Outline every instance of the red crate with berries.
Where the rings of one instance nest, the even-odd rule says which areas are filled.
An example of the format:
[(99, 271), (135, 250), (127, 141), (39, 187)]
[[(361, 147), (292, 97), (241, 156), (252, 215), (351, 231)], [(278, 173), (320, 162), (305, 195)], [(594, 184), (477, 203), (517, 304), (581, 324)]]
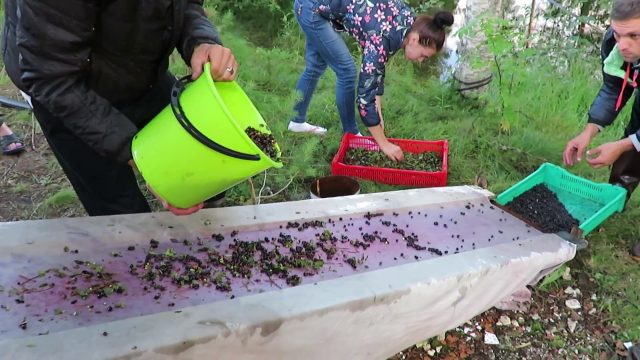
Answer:
[(447, 158), (448, 152), (448, 140), (429, 141), (423, 140), (395, 139), (391, 138), (387, 139), (401, 148), (405, 155), (404, 162), (393, 162), (382, 152), (372, 137), (358, 136), (347, 133), (343, 138), (337, 152), (332, 161), (332, 174), (356, 177), (386, 184), (422, 187), (432, 187), (445, 186), (447, 182), (448, 166)]

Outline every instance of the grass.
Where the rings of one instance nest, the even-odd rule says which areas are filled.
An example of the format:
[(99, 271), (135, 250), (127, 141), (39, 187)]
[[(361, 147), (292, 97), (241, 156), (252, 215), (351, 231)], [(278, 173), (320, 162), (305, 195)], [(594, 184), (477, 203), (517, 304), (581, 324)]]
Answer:
[(46, 199), (44, 203), (45, 208), (51, 207), (58, 208), (66, 206), (74, 205), (78, 205), (78, 198), (75, 192), (72, 188), (67, 187), (59, 190), (55, 193)]
[[(500, 58), (503, 83), (495, 80), (485, 98), (473, 100), (460, 97), (449, 84), (439, 83), (438, 77), (408, 63), (398, 54), (388, 65), (385, 83), (384, 109), (387, 136), (396, 138), (419, 139), (448, 139), (450, 144), (449, 185), (472, 184), (477, 174), (488, 179), (489, 189), (497, 194), (519, 181), (545, 161), (561, 164), (564, 144), (581, 130), (585, 123), (587, 111), (600, 85), (599, 58), (594, 48), (584, 49), (557, 49), (556, 58), (562, 58), (562, 66), (550, 61), (545, 50), (524, 58)], [(288, 133), (286, 128), (296, 96), (294, 86), (304, 66), (304, 39), (295, 25), (287, 24), (283, 34), (271, 42), (275, 47), (263, 47), (251, 42), (252, 34), (228, 14), (213, 14), (225, 45), (232, 49), (240, 65), (237, 81), (247, 93), (267, 122), (280, 145), (285, 165), (282, 169), (272, 169), (227, 191), (227, 204), (241, 205), (253, 203), (256, 194), (263, 185), (272, 193), (283, 190), (279, 196), (261, 199), (263, 203), (308, 198), (308, 187), (313, 178), (330, 174), (330, 162), (338, 147), (342, 135), (335, 103), (335, 77), (330, 70), (322, 77), (309, 109), (309, 121), (328, 128), (328, 135), (319, 137)], [(577, 259), (567, 264), (574, 269), (576, 261), (587, 265), (581, 270), (596, 278), (600, 287), (598, 306), (607, 310), (613, 322), (623, 329), (618, 335), (624, 341), (640, 341), (640, 266), (628, 258), (627, 249), (640, 239), (638, 197), (636, 192), (624, 213), (614, 215), (588, 237), (590, 247), (577, 255)], [(37, 207), (50, 208), (80, 205), (71, 188), (62, 188)], [(616, 123), (597, 138), (594, 145), (617, 138), (622, 134), (629, 112), (627, 107)], [(573, 173), (595, 181), (607, 181), (608, 170), (594, 170), (583, 163), (569, 169)], [(402, 189), (402, 186), (386, 186), (362, 180), (361, 193), (368, 193)], [(9, 124), (27, 124), (32, 120), (27, 113), (11, 112)], [(171, 70), (180, 75), (189, 72), (177, 55), (172, 55)], [(33, 182), (46, 183), (51, 179), (36, 176)], [(19, 183), (13, 191), (22, 192), (26, 186)], [(563, 346), (561, 340), (552, 343), (559, 347)], [(46, 217), (53, 213), (45, 211), (41, 216)], [(366, 128), (358, 122), (361, 132)], [(0, 82), (8, 83), (5, 75)]]
[(16, 184), (9, 190), (13, 193), (18, 194), (19, 194), (27, 192), (29, 189), (29, 185), (26, 183), (21, 182)]
[(565, 341), (561, 338), (556, 336), (551, 342), (550, 344), (552, 348), (559, 349), (564, 348), (565, 346)]
[(627, 210), (608, 221), (595, 233), (590, 237), (590, 245), (587, 253), (581, 255), (590, 266), (590, 271), (598, 282), (602, 297), (601, 306), (609, 312), (612, 321), (622, 327), (621, 340), (630, 339), (640, 340), (640, 265), (629, 258), (627, 248), (633, 243), (640, 241), (640, 231), (637, 220), (640, 215), (637, 198), (627, 205)]

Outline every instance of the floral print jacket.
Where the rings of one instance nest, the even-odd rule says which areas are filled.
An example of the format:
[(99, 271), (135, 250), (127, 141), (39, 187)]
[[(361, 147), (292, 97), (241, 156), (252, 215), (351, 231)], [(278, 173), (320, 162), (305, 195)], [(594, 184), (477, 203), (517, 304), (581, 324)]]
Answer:
[(358, 84), (357, 104), (362, 120), (368, 127), (375, 126), (380, 123), (380, 119), (375, 108), (375, 96), (384, 94), (384, 86), (385, 66), (390, 57), (396, 53), (401, 47), (405, 37), (414, 22), (415, 16), (411, 8), (401, 0), (318, 0), (318, 13), (344, 29), (357, 40), (363, 50), (363, 55)]

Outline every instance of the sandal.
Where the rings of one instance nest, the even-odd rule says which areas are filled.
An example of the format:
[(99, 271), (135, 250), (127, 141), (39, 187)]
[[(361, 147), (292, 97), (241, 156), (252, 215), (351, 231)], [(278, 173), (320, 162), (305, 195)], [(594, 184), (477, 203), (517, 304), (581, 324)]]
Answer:
[[(12, 133), (8, 135), (2, 136), (0, 138), (0, 146), (4, 155), (13, 155), (18, 154), (25, 151), (25, 147), (22, 141), (19, 137)], [(21, 144), (13, 148), (9, 148), (11, 144)]]

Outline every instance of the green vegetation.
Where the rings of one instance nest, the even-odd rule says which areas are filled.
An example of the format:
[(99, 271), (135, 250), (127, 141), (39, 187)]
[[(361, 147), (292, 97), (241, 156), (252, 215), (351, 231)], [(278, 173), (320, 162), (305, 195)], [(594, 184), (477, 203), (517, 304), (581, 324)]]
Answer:
[(65, 188), (61, 189), (46, 199), (44, 204), (47, 208), (48, 206), (55, 207), (61, 207), (68, 206), (74, 204), (79, 204), (77, 196), (72, 188)]

